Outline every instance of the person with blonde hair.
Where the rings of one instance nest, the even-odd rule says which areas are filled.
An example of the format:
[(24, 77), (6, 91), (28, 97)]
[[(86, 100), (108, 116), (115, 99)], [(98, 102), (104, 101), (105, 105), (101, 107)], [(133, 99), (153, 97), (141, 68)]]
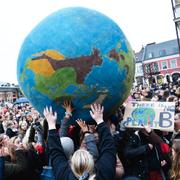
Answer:
[(90, 116), (96, 121), (97, 125), (97, 130), (99, 138), (99, 155), (95, 163), (91, 154), (86, 150), (80, 149), (73, 153), (70, 163), (63, 150), (58, 133), (57, 134), (56, 127), (57, 113), (52, 111), (52, 107), (48, 108), (47, 106), (44, 110), (44, 115), (47, 120), (49, 127), (48, 144), (49, 152), (53, 169), (54, 175), (57, 180), (77, 180), (75, 179), (84, 180), (88, 180), (92, 179), (101, 180), (113, 180), (115, 176), (116, 158), (116, 150), (114, 142), (109, 129), (105, 123), (103, 119), (103, 114), (104, 108), (99, 104), (95, 104), (91, 106)]
[[(94, 160), (92, 156), (88, 151), (83, 149), (80, 149), (76, 151), (73, 155), (71, 159), (71, 168), (73, 172), (78, 179), (83, 179), (89, 175), (91, 175), (91, 178), (88, 179), (94, 179), (95, 175), (93, 174), (94, 168)], [(83, 164), (82, 168), (78, 168), (82, 165), (80, 164)]]
[(180, 139), (175, 139), (173, 140), (172, 151), (172, 166), (170, 172), (170, 179), (173, 180), (179, 180), (180, 178)]

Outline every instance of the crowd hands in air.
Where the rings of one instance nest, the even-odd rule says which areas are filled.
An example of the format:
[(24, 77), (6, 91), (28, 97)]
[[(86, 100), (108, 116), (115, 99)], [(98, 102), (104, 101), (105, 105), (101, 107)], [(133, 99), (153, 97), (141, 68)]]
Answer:
[(179, 84), (173, 85), (169, 84), (160, 87), (156, 85), (149, 87), (135, 87), (131, 92), (130, 99), (141, 101), (174, 101), (176, 105), (175, 116), (175, 121), (174, 132), (165, 132), (158, 130), (154, 130), (147, 126), (142, 125), (142, 129), (125, 128), (123, 117), (126, 103), (121, 106), (114, 115), (108, 117), (104, 117), (104, 107), (99, 104), (92, 104), (90, 108), (90, 115), (94, 123), (90, 124), (86, 123), (85, 119), (77, 119), (74, 125), (70, 123), (74, 112), (77, 111), (73, 107), (70, 101), (64, 101), (62, 106), (65, 111), (63, 120), (57, 120), (57, 114), (52, 107), (45, 107), (43, 113), (45, 117), (41, 117), (37, 111), (29, 104), (16, 105), (12, 106), (1, 103), (0, 120), (0, 180), (23, 179), (39, 180), (48, 178), (42, 175), (46, 167), (52, 166), (53, 177), (58, 180), (89, 180), (93, 179), (112, 180), (180, 180), (180, 108), (179, 103), (180, 89)]

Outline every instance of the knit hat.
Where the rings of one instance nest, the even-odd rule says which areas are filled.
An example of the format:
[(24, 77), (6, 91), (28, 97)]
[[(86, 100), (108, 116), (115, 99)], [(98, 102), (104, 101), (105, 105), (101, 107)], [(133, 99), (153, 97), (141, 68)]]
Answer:
[(70, 157), (74, 152), (74, 143), (72, 139), (68, 137), (62, 137), (60, 138), (63, 149), (65, 154), (68, 159), (70, 158)]

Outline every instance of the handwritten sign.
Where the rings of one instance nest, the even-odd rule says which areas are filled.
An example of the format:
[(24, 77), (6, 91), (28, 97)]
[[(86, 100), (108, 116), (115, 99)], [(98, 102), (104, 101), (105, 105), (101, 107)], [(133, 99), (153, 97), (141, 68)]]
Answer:
[(125, 125), (128, 128), (142, 128), (142, 124), (146, 126), (150, 126), (153, 129), (157, 129), (165, 131), (173, 131), (174, 129), (174, 121), (175, 103), (173, 102), (154, 102), (148, 101), (150, 102), (142, 101), (130, 101), (126, 106), (124, 117)]

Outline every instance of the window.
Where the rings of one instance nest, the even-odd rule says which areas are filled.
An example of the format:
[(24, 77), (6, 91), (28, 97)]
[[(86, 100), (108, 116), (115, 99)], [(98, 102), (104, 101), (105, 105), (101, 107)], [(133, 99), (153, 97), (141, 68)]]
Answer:
[(145, 64), (144, 67), (145, 73), (149, 74), (151, 70), (150, 68), (150, 64)]
[(162, 69), (167, 69), (167, 64), (164, 60), (164, 62), (162, 62)]
[(174, 59), (170, 61), (171, 68), (176, 68), (177, 66), (176, 59)]
[(160, 56), (165, 56), (166, 54), (166, 50), (164, 49), (162, 50), (160, 50), (159, 53)]
[(143, 74), (143, 69), (142, 65), (138, 65), (140, 66), (137, 66), (137, 74), (139, 75)]
[(154, 72), (159, 72), (159, 70), (158, 63), (154, 63)]
[(153, 58), (153, 52), (149, 52), (148, 54), (148, 58)]
[(178, 53), (178, 47), (175, 47), (172, 49), (173, 53), (173, 54)]

